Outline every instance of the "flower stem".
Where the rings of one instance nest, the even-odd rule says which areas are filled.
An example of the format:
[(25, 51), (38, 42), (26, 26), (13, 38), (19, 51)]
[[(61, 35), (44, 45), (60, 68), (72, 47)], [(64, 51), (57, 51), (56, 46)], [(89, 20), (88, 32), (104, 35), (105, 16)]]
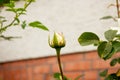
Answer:
[(63, 80), (64, 80), (64, 77), (61, 64), (60, 53), (61, 48), (56, 48), (57, 55), (57, 59), (60, 72), (62, 79)]
[[(11, 23), (7, 25), (2, 28), (0, 28), (0, 34), (3, 34), (1, 33), (7, 29), (7, 28), (12, 26), (16, 20), (16, 18), (20, 17), (22, 15), (23, 11), (22, 11), (18, 14), (19, 13), (15, 13), (15, 17), (14, 18), (11, 22)], [(32, 0), (28, 1), (30, 2), (23, 8), (26, 10), (28, 6), (32, 3)]]
[(117, 12), (118, 18), (120, 18), (119, 7), (119, 1), (117, 0), (116, 1)]

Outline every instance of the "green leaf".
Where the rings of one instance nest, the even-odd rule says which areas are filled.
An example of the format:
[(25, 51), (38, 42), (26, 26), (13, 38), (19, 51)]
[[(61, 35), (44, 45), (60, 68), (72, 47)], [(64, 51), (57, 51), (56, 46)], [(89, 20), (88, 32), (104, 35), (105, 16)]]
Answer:
[(23, 8), (17, 8), (16, 11), (27, 11)]
[(105, 19), (103, 20), (108, 19), (113, 19), (113, 17), (111, 16), (105, 16), (99, 19)]
[(98, 74), (102, 77), (103, 77), (107, 76), (108, 72), (108, 69), (106, 69)]
[(117, 34), (116, 37), (120, 37), (120, 34)]
[(120, 42), (118, 41), (113, 41), (112, 44), (115, 50), (115, 52), (120, 52)]
[[(54, 78), (58, 80), (61, 80), (61, 74), (59, 73), (54, 73)], [(68, 78), (64, 76), (64, 80), (68, 80), (70, 79), (66, 79)]]
[(54, 78), (58, 79), (59, 80), (60, 80), (60, 75), (61, 77), (60, 73), (54, 73)]
[(116, 75), (115, 73), (109, 75), (104, 79), (107, 80), (119, 80), (119, 79)]
[(8, 20), (2, 20), (2, 22), (6, 22)]
[(28, 2), (32, 1), (33, 2), (37, 1), (35, 0), (25, 0)]
[(16, 26), (14, 25), (19, 25), (20, 21), (18, 18), (15, 18), (15, 23), (12, 25)]
[(29, 22), (29, 26), (34, 27), (48, 31), (50, 30), (40, 22), (39, 21), (35, 21), (30, 23)]
[(119, 41), (120, 39), (120, 34), (118, 34), (115, 36)]
[(115, 37), (117, 34), (117, 30), (109, 30), (104, 33), (105, 37), (108, 41), (112, 41)]
[(78, 39), (78, 41), (80, 44), (80, 45), (84, 46), (88, 45), (95, 44), (99, 43), (99, 38), (95, 33), (89, 32), (85, 32), (83, 33), (82, 33)]
[(6, 11), (14, 12), (15, 13), (16, 12), (15, 9), (6, 9)]
[(98, 50), (98, 56), (99, 54), (100, 58), (104, 59), (105, 57), (109, 55), (112, 50), (112, 44), (109, 42), (103, 41), (105, 42), (101, 42), (101, 43), (98, 47), (97, 52)]
[(110, 59), (115, 53), (115, 49), (113, 47), (111, 51), (111, 52), (103, 58), (105, 60)]
[(19, 25), (20, 22), (19, 18), (15, 18), (16, 21)]
[(5, 19), (5, 17), (1, 16), (0, 15), (0, 19)]
[(116, 59), (112, 59), (111, 63), (110, 61), (110, 66), (115, 66), (117, 64), (118, 60), (119, 59), (114, 58)]
[(27, 24), (26, 23), (26, 21), (23, 21), (21, 25), (22, 29), (26, 29), (25, 28)]
[(120, 64), (120, 56), (118, 59), (118, 63)]
[(15, 7), (15, 2), (14, 1), (10, 1), (10, 3), (4, 5), (11, 8), (13, 8)]
[(4, 1), (5, 0), (0, 0), (0, 3), (3, 3)]

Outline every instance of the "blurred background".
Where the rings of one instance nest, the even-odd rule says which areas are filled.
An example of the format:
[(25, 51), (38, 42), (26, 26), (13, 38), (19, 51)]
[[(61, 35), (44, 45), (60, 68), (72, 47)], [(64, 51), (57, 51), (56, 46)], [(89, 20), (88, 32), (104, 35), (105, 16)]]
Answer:
[[(116, 68), (111, 68), (109, 65), (109, 61), (104, 62), (103, 60), (99, 59), (99, 58), (96, 51), (96, 47), (92, 46), (88, 46), (86, 47), (80, 46), (78, 42), (78, 38), (80, 34), (87, 31), (88, 32), (93, 32), (103, 39), (104, 39), (104, 35), (103, 37), (104, 32), (112, 27), (116, 27), (118, 25), (112, 20), (100, 20), (100, 18), (107, 15), (111, 15), (116, 16), (116, 8), (114, 7), (107, 8), (109, 4), (114, 3), (116, 2), (113, 0), (107, 0), (109, 1), (104, 0), (100, 1), (101, 0), (74, 0), (76, 1), (70, 0), (35, 0), (37, 1), (33, 3), (28, 7), (27, 11), (28, 9), (27, 15), (23, 16), (20, 17), (21, 20), (25, 20), (28, 22), (35, 21), (37, 20), (41, 22), (51, 30), (49, 32), (45, 31), (35, 28), (28, 27), (24, 30), (20, 27), (13, 27), (8, 29), (4, 34), (10, 36), (18, 36), (22, 37), (19, 39), (15, 39), (11, 41), (3, 40), (0, 41), (0, 74), (1, 80), (53, 80), (52, 75), (54, 72), (58, 72), (59, 71), (55, 55), (56, 55), (55, 50), (49, 47), (48, 42), (48, 35), (54, 32), (61, 32), (64, 34), (66, 41), (66, 47), (62, 49), (61, 55), (63, 63), (63, 69), (65, 73), (68, 77), (72, 78), (72, 80), (78, 75), (80, 75), (84, 74), (85, 75), (80, 78), (80, 80), (102, 80), (99, 76), (99, 72), (104, 69), (109, 68), (110, 68), (110, 72), (111, 72), (115, 71), (118, 67), (117, 65)], [(13, 14), (5, 11), (5, 6), (1, 9), (3, 10), (0, 14), (1, 15), (5, 16), (9, 21), (11, 21), (11, 17), (14, 16)], [(18, 7), (22, 6), (23, 2), (24, 1), (17, 1), (16, 3)]]

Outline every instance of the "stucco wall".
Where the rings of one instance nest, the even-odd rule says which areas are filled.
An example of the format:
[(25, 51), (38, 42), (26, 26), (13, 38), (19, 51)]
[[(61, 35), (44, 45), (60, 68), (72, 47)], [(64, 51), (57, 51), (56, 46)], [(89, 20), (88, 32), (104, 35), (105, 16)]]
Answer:
[[(112, 3), (115, 3), (115, 1), (113, 0), (69, 0), (36, 0), (36, 2), (29, 6), (27, 15), (21, 17), (22, 20), (26, 20), (28, 22), (38, 20), (40, 21), (50, 29), (50, 32), (43, 31), (35, 28), (34, 29), (29, 27), (28, 27), (24, 30), (23, 30), (19, 27), (14, 27), (9, 29), (5, 34), (6, 35), (20, 36), (22, 37), (21, 39), (17, 39), (10, 41), (6, 41), (4, 40), (0, 41), (0, 62), (11, 61), (15, 60), (33, 58), (42, 57), (46, 56), (55, 55), (55, 53), (54, 49), (51, 49), (48, 44), (48, 34), (55, 31), (62, 32), (64, 33), (66, 40), (66, 46), (63, 50), (62, 48), (62, 54), (64, 54), (74, 52), (85, 51), (92, 50), (96, 49), (93, 46), (83, 47), (80, 46), (77, 40), (79, 36), (82, 32), (88, 31), (92, 31), (96, 33), (101, 37), (102, 37), (104, 31), (111, 27), (115, 25), (117, 25), (112, 22), (112, 20), (105, 21), (101, 21), (99, 20), (102, 16), (109, 15), (115, 15), (116, 9), (113, 7), (112, 7), (108, 9), (107, 6)], [(9, 19), (11, 19), (12, 14), (4, 12), (0, 14), (5, 16)], [(19, 6), (23, 3), (21, 2), (17, 2), (17, 5)]]

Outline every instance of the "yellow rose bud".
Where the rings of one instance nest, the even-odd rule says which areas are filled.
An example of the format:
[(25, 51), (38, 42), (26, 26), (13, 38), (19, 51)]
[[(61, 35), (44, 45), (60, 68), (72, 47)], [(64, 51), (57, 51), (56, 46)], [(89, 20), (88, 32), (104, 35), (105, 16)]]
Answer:
[(61, 48), (65, 46), (65, 41), (64, 37), (62, 33), (61, 34), (59, 33), (54, 32), (54, 35), (51, 41), (50, 36), (48, 37), (48, 41), (49, 45), (53, 48)]

